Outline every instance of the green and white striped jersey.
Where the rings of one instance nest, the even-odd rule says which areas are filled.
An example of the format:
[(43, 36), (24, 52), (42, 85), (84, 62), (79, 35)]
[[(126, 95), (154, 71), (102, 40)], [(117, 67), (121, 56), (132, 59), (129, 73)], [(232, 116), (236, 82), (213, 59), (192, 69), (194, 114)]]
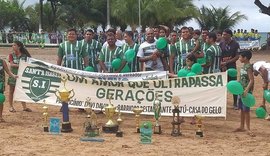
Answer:
[(119, 58), (123, 61), (124, 61), (123, 58), (123, 52), (121, 48), (117, 47), (113, 50), (111, 51), (108, 46), (107, 47), (103, 47), (99, 56), (99, 60), (104, 62), (104, 63), (106, 67), (108, 72), (112, 73), (116, 70), (114, 69), (113, 69), (111, 64), (114, 59)]
[(95, 72), (98, 72), (97, 63), (98, 65), (98, 59), (102, 46), (99, 42), (93, 39), (89, 42), (87, 42), (84, 40), (81, 41), (83, 46), (83, 51), (86, 51), (88, 53), (89, 59), (89, 66), (92, 66), (93, 67)]
[(204, 67), (203, 72), (204, 70), (204, 74), (213, 73), (221, 72), (220, 71), (221, 55), (221, 49), (218, 45), (214, 44), (215, 45), (211, 45), (206, 51), (205, 57), (206, 59), (206, 64), (209, 65), (210, 63), (210, 66), (206, 67)]
[(82, 45), (81, 41), (77, 41), (74, 43), (68, 42), (70, 41), (66, 41), (62, 43), (61, 43), (58, 50), (58, 57), (59, 57), (63, 59), (63, 66), (74, 69), (83, 70), (83, 58), (89, 55), (88, 54), (85, 50), (82, 49)]
[(193, 50), (195, 46), (194, 41), (190, 39), (186, 41), (185, 41), (182, 39), (179, 40), (179, 41), (175, 43), (175, 50), (176, 48), (175, 52), (172, 51), (175, 56), (177, 59), (175, 59), (174, 72), (176, 73), (185, 66), (186, 66), (186, 58), (187, 54)]
[(135, 52), (135, 56), (132, 62), (127, 62), (127, 63), (130, 68), (131, 72), (136, 72), (140, 71), (139, 69), (140, 65), (139, 67), (140, 64), (139, 61), (137, 57), (138, 50), (139, 48), (139, 44), (135, 43), (131, 46), (129, 46), (126, 42), (122, 47), (123, 54), (125, 54), (126, 51), (130, 49), (133, 49)]

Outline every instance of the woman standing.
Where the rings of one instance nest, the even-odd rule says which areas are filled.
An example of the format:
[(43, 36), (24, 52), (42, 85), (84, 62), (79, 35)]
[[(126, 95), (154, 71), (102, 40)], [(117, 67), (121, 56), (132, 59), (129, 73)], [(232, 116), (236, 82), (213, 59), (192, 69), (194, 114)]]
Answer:
[[(20, 60), (26, 61), (27, 57), (31, 57), (31, 56), (27, 50), (24, 46), (22, 42), (18, 41), (14, 41), (13, 46), (12, 44), (13, 51), (10, 55), (9, 53), (8, 59), (10, 64), (10, 68), (13, 74), (17, 75), (19, 64)], [(16, 81), (17, 80), (12, 77), (9, 77), (8, 79), (8, 83), (10, 87), (9, 92), (9, 102), (10, 106), (9, 111), (12, 112), (16, 112), (16, 111), (13, 106), (13, 97)], [(32, 111), (31, 109), (26, 107), (26, 103), (24, 102), (22, 102), (23, 111), (31, 112)]]

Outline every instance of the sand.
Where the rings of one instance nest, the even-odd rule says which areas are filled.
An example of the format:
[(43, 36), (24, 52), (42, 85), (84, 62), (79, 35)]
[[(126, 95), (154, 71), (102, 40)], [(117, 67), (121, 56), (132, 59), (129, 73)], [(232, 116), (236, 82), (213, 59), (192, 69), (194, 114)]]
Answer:
[[(0, 155), (10, 156), (19, 155), (24, 155), (31, 156), (35, 155), (42, 156), (55, 156), (66, 155), (70, 156), (79, 155), (87, 155), (91, 156), (98, 155), (102, 156), (117, 155), (150, 155), (154, 156), (171, 155), (211, 155), (215, 156), (220, 155), (242, 155), (249, 156), (270, 155), (270, 125), (269, 121), (256, 118), (255, 109), (260, 106), (262, 99), (262, 81), (260, 77), (255, 77), (255, 89), (254, 93), (257, 103), (252, 109), (251, 114), (251, 128), (257, 137), (251, 137), (245, 132), (232, 132), (240, 125), (239, 111), (232, 109), (232, 96), (228, 94), (227, 115), (227, 119), (221, 118), (205, 118), (203, 121), (203, 129), (205, 137), (199, 138), (195, 137), (196, 126), (190, 124), (191, 118), (185, 118), (185, 122), (181, 127), (183, 135), (178, 137), (173, 137), (170, 135), (172, 127), (170, 123), (173, 119), (170, 117), (161, 117), (161, 123), (163, 132), (161, 135), (153, 134), (153, 143), (148, 145), (140, 144), (139, 135), (136, 131), (135, 126), (134, 114), (123, 114), (122, 118), (124, 120), (122, 128), (124, 135), (122, 138), (115, 137), (115, 134), (108, 134), (102, 133), (100, 137), (106, 140), (103, 142), (81, 142), (80, 139), (83, 133), (83, 124), (86, 114), (79, 112), (75, 109), (70, 109), (70, 120), (74, 131), (71, 133), (63, 133), (60, 135), (52, 135), (43, 131), (42, 122), (42, 106), (33, 104), (27, 104), (34, 112), (24, 112), (20, 103), (15, 103), (14, 106), (17, 111), (15, 114), (8, 111), (9, 105), (7, 99), (4, 107), (3, 118), (7, 121), (4, 123), (0, 123)], [(55, 63), (56, 59), (57, 49), (53, 48), (42, 49), (32, 48), (28, 49), (34, 58), (40, 59), (48, 62)], [(258, 52), (254, 52), (251, 62), (270, 59), (269, 55), (270, 51), (262, 51)], [(50, 117), (57, 117), (61, 118), (61, 114), (58, 107), (54, 106), (49, 106), (49, 113)], [(5, 58), (11, 52), (11, 48), (0, 48), (0, 57)], [(98, 114), (98, 126), (102, 126), (106, 121), (105, 114)], [(150, 121), (154, 122), (153, 116), (141, 116), (142, 121)], [(8, 85), (4, 94), (8, 97)], [(238, 60), (238, 67), (240, 65)]]

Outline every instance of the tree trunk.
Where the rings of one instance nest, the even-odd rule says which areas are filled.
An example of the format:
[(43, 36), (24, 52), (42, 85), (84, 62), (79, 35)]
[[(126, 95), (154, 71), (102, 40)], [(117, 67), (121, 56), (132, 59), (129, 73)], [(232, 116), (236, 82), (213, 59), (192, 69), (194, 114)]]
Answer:
[(266, 6), (262, 4), (260, 0), (255, 0), (254, 3), (254, 4), (258, 6), (263, 14), (266, 14), (270, 16), (270, 6), (266, 7)]

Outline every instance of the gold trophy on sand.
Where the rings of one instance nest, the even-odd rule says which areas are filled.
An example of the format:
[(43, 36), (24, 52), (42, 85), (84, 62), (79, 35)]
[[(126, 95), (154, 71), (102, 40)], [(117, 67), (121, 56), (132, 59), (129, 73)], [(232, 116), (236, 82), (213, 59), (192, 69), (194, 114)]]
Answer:
[(198, 115), (193, 116), (195, 117), (197, 128), (198, 126), (198, 130), (196, 132), (196, 136), (199, 137), (203, 137), (203, 132), (201, 128), (202, 128), (202, 121), (203, 117)]
[[(62, 127), (61, 131), (64, 132), (70, 132), (74, 130), (71, 127), (71, 123), (69, 121), (69, 113), (68, 102), (75, 94), (74, 90), (73, 89), (69, 91), (69, 90), (66, 89), (66, 84), (67, 78), (61, 78), (62, 83), (63, 81), (64, 87), (61, 91), (60, 91), (56, 89), (56, 90), (55, 94), (57, 98), (61, 101), (62, 105), (62, 114), (63, 118)], [(56, 94), (58, 93), (59, 95)]]
[(108, 120), (108, 121), (102, 128), (102, 130), (106, 133), (116, 133), (118, 129), (118, 125), (117, 124), (114, 120), (113, 118), (116, 113), (116, 108), (111, 102), (112, 97), (113, 99), (113, 95), (111, 95), (111, 97), (109, 99), (109, 104), (106, 108), (105, 106), (105, 111), (103, 112), (106, 116)]
[(143, 109), (141, 108), (133, 108), (133, 110), (132, 110), (135, 114), (136, 125), (136, 129), (137, 133), (140, 133), (140, 115), (143, 111)]
[[(48, 107), (47, 106), (43, 106), (43, 111), (44, 109), (43, 116), (43, 121), (44, 119), (43, 128), (44, 132), (49, 132), (48, 119)], [(44, 102), (45, 104), (45, 99)]]
[(118, 117), (117, 121), (118, 125), (118, 131), (116, 133), (116, 137), (123, 137), (123, 132), (122, 132), (120, 127), (123, 121), (121, 118), (121, 113), (119, 108), (118, 111)]

